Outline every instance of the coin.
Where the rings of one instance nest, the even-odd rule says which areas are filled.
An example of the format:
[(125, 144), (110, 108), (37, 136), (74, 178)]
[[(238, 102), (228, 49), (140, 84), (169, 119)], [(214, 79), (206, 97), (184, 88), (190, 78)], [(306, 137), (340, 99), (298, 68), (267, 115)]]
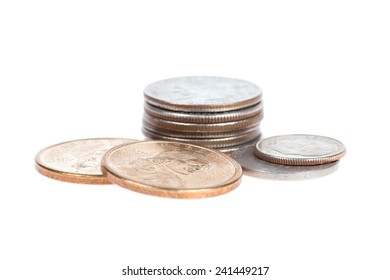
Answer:
[(93, 138), (89, 139), (82, 139), (65, 142), (53, 145), (43, 149), (35, 156), (35, 166), (38, 172), (50, 178), (67, 182), (89, 184), (108, 184), (110, 183), (102, 174), (100, 166), (102, 156), (107, 151), (113, 147), (120, 144), (136, 142), (136, 140), (121, 138)]
[(279, 180), (296, 180), (311, 179), (320, 177), (331, 174), (337, 170), (339, 161), (318, 165), (298, 166), (277, 164), (262, 160), (256, 157), (254, 153), (254, 145), (250, 145), (239, 149), (232, 153), (231, 156), (233, 158), (242, 166), (244, 174), (250, 176), (259, 178)]
[(182, 122), (189, 123), (217, 123), (234, 121), (246, 119), (254, 116), (262, 114), (263, 110), (263, 103), (261, 102), (257, 104), (243, 109), (225, 112), (208, 112), (204, 113), (190, 112), (177, 112), (159, 108), (144, 102), (144, 110), (147, 114), (156, 118), (172, 121)]
[(247, 119), (222, 123), (210, 123), (206, 124), (190, 123), (169, 121), (157, 118), (151, 116), (144, 112), (144, 122), (145, 122), (158, 127), (170, 130), (178, 131), (195, 132), (220, 132), (236, 130), (241, 129), (248, 129), (259, 125), (264, 115), (257, 115), (253, 117)]
[(289, 165), (316, 165), (336, 161), (345, 155), (346, 151), (344, 144), (335, 139), (323, 136), (302, 134), (292, 134), (290, 135), (283, 135), (267, 138), (260, 141), (256, 144), (255, 153), (257, 157), (270, 162)]
[(144, 128), (143, 130), (143, 134), (150, 139), (155, 140), (165, 140), (183, 142), (201, 146), (209, 148), (222, 148), (237, 145), (248, 142), (254, 139), (258, 139), (261, 136), (260, 129), (258, 129), (248, 133), (229, 137), (217, 138), (206, 138), (202, 139), (196, 138), (183, 138), (167, 136), (155, 133)]
[(228, 131), (215, 132), (211, 131), (207, 132), (187, 131), (179, 131), (162, 128), (149, 123), (145, 121), (143, 123), (143, 129), (146, 129), (148, 131), (165, 136), (182, 138), (193, 139), (197, 139), (220, 138), (231, 137), (235, 136), (250, 133), (259, 130), (259, 126), (254, 126), (247, 128)]
[(256, 85), (250, 82), (242, 80), (222, 77), (200, 76), (194, 76), (190, 77), (182, 77), (167, 79), (153, 83), (146, 87), (144, 91), (144, 95), (146, 102), (160, 108), (176, 111), (197, 112), (219, 112), (235, 110), (251, 106), (261, 101), (262, 95), (261, 89)]
[(202, 147), (184, 143), (165, 141), (147, 141), (118, 146), (108, 151), (103, 158), (102, 163), (102, 169), (103, 173), (111, 182), (131, 190), (142, 193), (153, 195), (176, 198), (198, 198), (219, 195), (230, 191), (237, 187), (240, 183), (242, 174), (242, 170), (240, 166), (236, 161), (225, 155), (216, 151)]

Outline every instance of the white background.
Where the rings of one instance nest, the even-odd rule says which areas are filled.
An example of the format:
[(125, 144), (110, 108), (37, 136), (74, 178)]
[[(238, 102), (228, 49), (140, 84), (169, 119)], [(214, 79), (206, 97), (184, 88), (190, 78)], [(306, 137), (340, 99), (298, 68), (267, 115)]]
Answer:
[[(266, 277), (218, 277), (224, 279), (390, 279), (389, 182), (388, 99), (390, 87), (390, 10), (385, 1), (77, 1), (2, 1), (0, 5), (1, 181), (0, 279), (152, 279), (121, 276), (122, 268), (145, 266), (150, 268), (173, 267), (213, 269), (217, 266), (270, 266)], [(143, 90), (148, 84), (161, 79), (188, 75), (211, 75), (241, 78), (258, 84), (263, 90), (265, 117), (261, 125), (264, 136), (292, 133), (307, 133), (324, 135), (341, 140), (347, 147), (347, 154), (342, 160), (337, 172), (326, 177), (306, 181), (286, 182), (256, 179), (245, 176), (239, 188), (224, 196), (194, 200), (176, 200), (138, 194), (116, 186), (76, 185), (52, 180), (37, 173), (34, 168), (34, 156), (42, 148), (62, 141), (94, 137), (123, 137), (143, 139), (141, 128)], [(184, 279), (215, 279), (211, 274), (205, 277), (180, 277)]]

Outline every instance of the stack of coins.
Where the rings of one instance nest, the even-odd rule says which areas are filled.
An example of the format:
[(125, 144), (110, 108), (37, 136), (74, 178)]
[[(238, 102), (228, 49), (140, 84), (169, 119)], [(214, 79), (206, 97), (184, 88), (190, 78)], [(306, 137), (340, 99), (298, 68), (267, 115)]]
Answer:
[(335, 139), (323, 136), (304, 134), (292, 134), (290, 135), (282, 135), (266, 138), (258, 142), (254, 145), (244, 147), (234, 152), (231, 156), (240, 163), (245, 173), (251, 176), (270, 179), (297, 180), (320, 177), (332, 173), (337, 169), (339, 161), (346, 153), (346, 148), (344, 144)]
[(251, 143), (255, 143), (261, 136), (260, 123), (263, 118), (263, 112), (262, 91), (258, 86), (250, 82), (237, 79), (219, 77), (199, 76), (174, 78), (160, 81), (151, 84), (144, 89), (144, 99), (145, 97), (143, 124), (142, 131), (146, 138), (152, 140), (168, 140), (188, 143), (202, 146), (208, 148), (213, 148), (226, 153), (230, 153), (241, 147)]

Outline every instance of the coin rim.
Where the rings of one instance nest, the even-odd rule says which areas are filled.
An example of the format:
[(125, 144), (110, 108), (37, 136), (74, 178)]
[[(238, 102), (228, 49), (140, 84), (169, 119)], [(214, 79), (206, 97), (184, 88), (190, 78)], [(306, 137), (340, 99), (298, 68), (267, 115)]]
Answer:
[[(338, 140), (330, 137), (320, 135), (304, 134), (287, 134), (285, 135), (278, 135), (266, 138), (261, 140), (255, 144), (254, 151), (255, 154), (258, 158), (269, 162), (286, 165), (295, 165), (300, 166), (313, 165), (317, 165), (334, 162), (340, 160), (346, 153), (346, 148), (344, 144)], [(272, 139), (283, 137), (292, 137), (290, 136), (315, 137), (319, 137), (328, 139), (340, 144), (340, 152), (330, 155), (302, 158), (296, 158), (285, 156), (281, 156), (271, 155), (261, 150), (260, 145), (265, 141)]]
[(240, 164), (238, 164), (235, 160), (224, 154), (215, 150), (209, 149), (201, 146), (171, 141), (143, 141), (138, 143), (139, 144), (157, 143), (170, 144), (168, 143), (191, 146), (216, 153), (222, 156), (234, 165), (235, 169), (235, 174), (224, 184), (212, 188), (192, 189), (169, 189), (147, 185), (140, 182), (133, 181), (124, 178), (112, 170), (110, 170), (110, 166), (108, 166), (107, 161), (110, 155), (115, 151), (125, 146), (137, 144), (136, 143), (124, 144), (114, 147), (106, 152), (103, 157), (101, 167), (103, 175), (111, 182), (122, 187), (137, 192), (150, 195), (173, 198), (202, 198), (220, 195), (231, 191), (238, 187), (241, 181), (243, 172)]
[(142, 131), (145, 136), (151, 139), (156, 140), (162, 140), (178, 142), (187, 143), (209, 148), (221, 148), (239, 145), (243, 143), (249, 142), (255, 139), (257, 139), (261, 136), (261, 132), (259, 128), (251, 132), (237, 135), (228, 137), (214, 138), (187, 138), (167, 136), (151, 131), (143, 127)]
[(139, 142), (139, 140), (132, 139), (128, 138), (117, 138), (113, 137), (111, 138), (91, 138), (79, 139), (67, 141), (62, 142), (48, 146), (40, 150), (36, 155), (34, 159), (35, 163), (35, 168), (40, 174), (52, 179), (60, 181), (78, 184), (94, 184), (98, 185), (111, 184), (103, 174), (100, 175), (96, 174), (95, 175), (89, 174), (84, 174), (69, 172), (60, 171), (44, 165), (40, 159), (41, 155), (48, 150), (54, 147), (74, 142), (94, 140), (126, 140)]
[[(253, 144), (251, 145), (247, 145), (240, 148), (233, 152), (230, 156), (236, 160), (242, 167), (243, 171), (243, 174), (251, 177), (270, 180), (289, 181), (309, 180), (323, 177), (332, 174), (338, 170), (340, 161), (339, 160), (319, 165), (316, 166), (320, 167), (325, 167), (325, 169), (318, 170), (319, 174), (313, 175), (317, 170), (305, 170), (303, 169), (294, 173), (285, 174), (277, 173), (273, 173), (263, 172), (259, 170), (255, 170), (251, 169), (245, 164), (238, 159), (235, 158), (235, 153), (236, 155), (244, 150), (244, 156), (251, 156), (250, 152), (251, 149), (253, 154), (254, 146)], [(303, 167), (301, 168), (310, 167), (314, 167), (317, 165), (296, 166), (298, 165), (287, 165), (279, 164), (280, 166), (293, 167)], [(258, 160), (264, 162), (264, 164), (279, 165), (276, 163), (270, 162), (259, 158), (252, 154)], [(328, 165), (328, 167), (325, 166)]]
[(263, 102), (261, 101), (258, 103), (248, 107), (238, 110), (219, 112), (205, 112), (201, 113), (197, 112), (186, 112), (166, 110), (166, 109), (157, 107), (145, 101), (144, 104), (144, 112), (153, 117), (170, 121), (201, 124), (218, 123), (228, 122), (241, 120), (249, 118), (258, 115), (262, 114), (264, 110)]
[(221, 132), (230, 131), (254, 127), (259, 125), (263, 119), (264, 115), (263, 113), (246, 119), (236, 121), (220, 123), (197, 124), (191, 123), (180, 122), (170, 121), (153, 117), (148, 114), (144, 111), (143, 121), (149, 123), (153, 125), (161, 128), (175, 131), (196, 132)]
[[(240, 79), (234, 78), (214, 76), (185, 76), (179, 77), (170, 78), (154, 82), (148, 85), (144, 90), (144, 99), (149, 103), (157, 107), (174, 111), (199, 112), (219, 112), (237, 110), (248, 107), (257, 103), (262, 100), (262, 90), (258, 85), (248, 81)], [(185, 79), (188, 78), (214, 78), (221, 79), (234, 80), (247, 83), (253, 85), (258, 89), (259, 93), (255, 97), (248, 99), (229, 104), (212, 104), (194, 104), (174, 103), (152, 97), (148, 95), (147, 90), (153, 85), (170, 80), (181, 79)]]

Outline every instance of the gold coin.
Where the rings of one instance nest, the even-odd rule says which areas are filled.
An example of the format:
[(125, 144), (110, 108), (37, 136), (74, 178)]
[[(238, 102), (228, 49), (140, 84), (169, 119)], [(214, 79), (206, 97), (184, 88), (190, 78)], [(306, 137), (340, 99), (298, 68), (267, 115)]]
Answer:
[(103, 158), (102, 163), (102, 172), (111, 182), (134, 191), (151, 195), (176, 198), (200, 198), (220, 195), (235, 189), (240, 183), (242, 175), (242, 170), (240, 165), (233, 159), (217, 151), (194, 145), (184, 143), (165, 141), (149, 141), (130, 144), (123, 144), (108, 151)]
[(50, 178), (67, 182), (89, 184), (111, 184), (102, 174), (100, 165), (103, 154), (110, 149), (120, 144), (137, 142), (136, 140), (121, 138), (92, 138), (90, 139), (84, 139), (69, 141), (53, 145), (43, 149), (35, 156), (35, 166), (38, 172)]

